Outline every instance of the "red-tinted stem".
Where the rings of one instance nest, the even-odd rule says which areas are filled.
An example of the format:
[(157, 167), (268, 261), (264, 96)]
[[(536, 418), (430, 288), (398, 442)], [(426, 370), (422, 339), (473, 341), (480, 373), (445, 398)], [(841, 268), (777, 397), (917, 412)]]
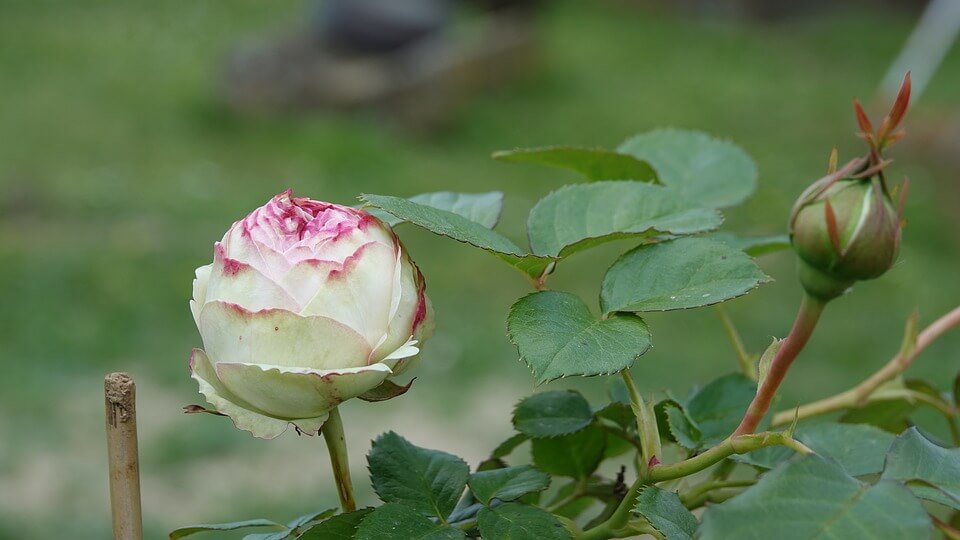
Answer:
[(731, 437), (754, 433), (762, 419), (769, 409), (771, 403), (791, 364), (806, 344), (814, 330), (824, 307), (826, 303), (820, 300), (805, 295), (791, 331), (785, 339), (773, 360), (766, 376), (761, 382), (756, 395), (751, 403), (740, 424)]

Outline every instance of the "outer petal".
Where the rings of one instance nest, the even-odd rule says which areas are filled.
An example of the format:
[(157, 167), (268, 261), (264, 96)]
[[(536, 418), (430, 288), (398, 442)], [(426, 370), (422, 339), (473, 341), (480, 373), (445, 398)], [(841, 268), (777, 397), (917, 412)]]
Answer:
[[(256, 437), (267, 439), (272, 439), (283, 433), (287, 428), (290, 421), (274, 418), (252, 409), (227, 390), (219, 380), (206, 354), (200, 349), (194, 349), (191, 355), (190, 364), (193, 379), (197, 381), (200, 391), (206, 399), (217, 411), (230, 417), (237, 428), (251, 432)], [(327, 418), (324, 414), (322, 418), (315, 419), (321, 424)]]
[(200, 327), (205, 349), (216, 364), (227, 362), (236, 363), (262, 364), (318, 370), (365, 366), (371, 349), (361, 336), (346, 326), (329, 318), (314, 316), (302, 316), (290, 311), (275, 309), (252, 312), (235, 305), (222, 302), (208, 302), (202, 309), (200, 315)]
[[(302, 310), (304, 315), (319, 315), (337, 320), (359, 332), (373, 349), (387, 332), (397, 260), (395, 248), (376, 242), (366, 244), (344, 262), (342, 268), (328, 272)], [(289, 277), (284, 279), (285, 286), (291, 290), (298, 290), (297, 281), (308, 281), (300, 277), (302, 272), (309, 272), (301, 264), (292, 269)]]
[[(424, 297), (424, 316), (422, 322), (415, 328), (412, 343), (421, 343), (431, 335), (433, 331), (434, 322), (434, 311), (429, 298)], [(392, 367), (394, 375), (398, 375), (409, 369), (419, 361), (420, 357), (419, 352), (414, 355), (405, 355), (391, 365), (389, 359), (395, 354), (394, 352), (383, 361)], [(401, 347), (401, 350), (405, 347)]]
[(404, 253), (398, 260), (399, 267), (395, 289), (394, 306), (386, 335), (374, 352), (372, 357), (373, 361), (381, 360), (386, 358), (412, 338), (422, 343), (429, 334), (424, 332), (427, 316), (429, 302), (426, 297), (424, 282), (419, 271)]
[(319, 417), (346, 400), (359, 395), (381, 384), (392, 372), (383, 364), (335, 370), (315, 370), (268, 365), (240, 363), (217, 363), (216, 372), (225, 387), (257, 408), (277, 417), (294, 419)]
[(217, 244), (214, 261), (208, 281), (205, 302), (221, 301), (239, 305), (251, 311), (273, 308), (277, 308), (298, 311), (300, 307), (290, 295), (278, 284), (250, 265), (227, 257), (222, 244)]
[(199, 329), (199, 318), (200, 308), (204, 305), (207, 294), (207, 286), (213, 264), (198, 267), (195, 271), (195, 278), (193, 281), (193, 294), (189, 304), (196, 323)]

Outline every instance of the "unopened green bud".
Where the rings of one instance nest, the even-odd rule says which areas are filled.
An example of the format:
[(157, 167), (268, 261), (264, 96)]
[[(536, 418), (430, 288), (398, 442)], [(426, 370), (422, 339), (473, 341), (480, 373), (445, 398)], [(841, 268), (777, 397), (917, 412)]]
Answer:
[(828, 177), (808, 188), (798, 201), (791, 216), (790, 229), (791, 242), (800, 259), (800, 280), (807, 292), (816, 297), (828, 300), (840, 295), (855, 282), (879, 277), (892, 267), (898, 255), (901, 236), (900, 218), (878, 178), (847, 178), (838, 180)]

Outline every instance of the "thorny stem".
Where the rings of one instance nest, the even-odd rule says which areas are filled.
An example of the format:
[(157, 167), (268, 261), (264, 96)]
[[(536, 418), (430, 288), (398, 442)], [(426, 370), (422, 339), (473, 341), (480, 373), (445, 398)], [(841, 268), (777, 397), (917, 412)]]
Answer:
[(677, 463), (668, 465), (659, 464), (651, 467), (635, 481), (611, 517), (599, 525), (585, 532), (582, 536), (582, 540), (604, 540), (623, 537), (623, 533), (633, 534), (627, 526), (638, 496), (645, 487), (656, 483), (689, 476), (715, 464), (734, 454), (741, 454), (753, 451), (764, 447), (777, 445), (785, 446), (803, 454), (813, 453), (808, 447), (784, 433), (774, 432), (765, 432), (757, 434), (748, 434), (730, 438), (698, 455)]
[(768, 410), (773, 399), (789, 368), (793, 361), (808, 341), (826, 304), (824, 301), (805, 295), (791, 331), (785, 339), (777, 352), (763, 381), (761, 381), (756, 394), (737, 429), (733, 432), (732, 437), (753, 433)]
[(328, 420), (322, 425), (322, 431), (329, 453), (340, 502), (344, 513), (356, 511), (356, 507), (350, 475), (347, 451), (342, 421), (338, 409), (334, 408), (329, 413)]
[[(879, 370), (855, 387), (830, 397), (806, 404), (795, 410), (782, 411), (774, 415), (772, 425), (783, 425), (791, 423), (795, 415), (802, 419), (863, 405), (873, 396), (879, 387), (904, 372), (915, 360), (923, 350), (950, 329), (960, 325), (960, 305), (938, 319), (919, 334), (914, 347), (903, 349)], [(958, 413), (953, 410), (953, 417)]]
[(726, 310), (718, 303), (716, 310), (723, 324), (724, 329), (736, 352), (743, 374), (754, 380), (758, 379), (753, 360), (744, 345), (740, 335)]

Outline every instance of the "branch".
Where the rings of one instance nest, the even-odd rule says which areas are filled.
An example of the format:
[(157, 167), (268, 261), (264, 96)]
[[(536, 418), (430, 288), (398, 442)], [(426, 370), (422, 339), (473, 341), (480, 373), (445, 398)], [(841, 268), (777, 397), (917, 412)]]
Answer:
[(795, 410), (780, 411), (774, 415), (772, 424), (776, 426), (789, 424), (796, 416), (802, 419), (850, 408), (858, 407), (867, 401), (881, 385), (895, 378), (905, 371), (927, 347), (949, 330), (960, 325), (960, 305), (938, 319), (922, 331), (917, 338), (915, 346), (905, 347), (882, 368), (853, 388), (837, 394), (802, 406)]

